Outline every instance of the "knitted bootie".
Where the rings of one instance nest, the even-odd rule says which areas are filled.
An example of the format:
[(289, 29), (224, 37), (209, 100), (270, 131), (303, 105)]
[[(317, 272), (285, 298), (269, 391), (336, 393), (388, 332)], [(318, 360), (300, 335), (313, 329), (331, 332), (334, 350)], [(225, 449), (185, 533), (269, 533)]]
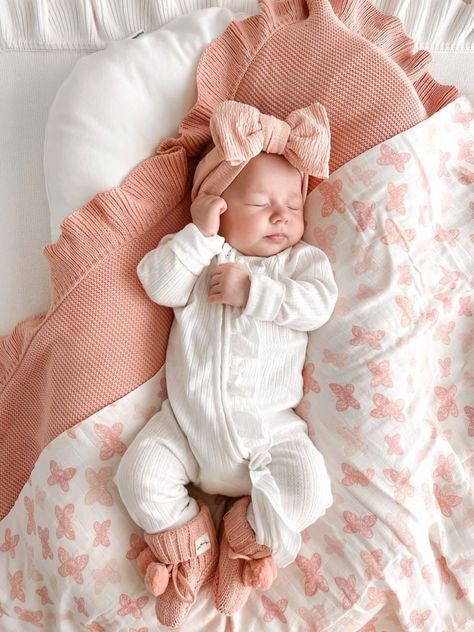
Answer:
[(255, 534), (246, 517), (247, 509), (251, 498), (247, 496), (237, 500), (229, 511), (223, 516), (220, 545), (219, 562), (213, 585), (215, 607), (220, 612), (227, 615), (231, 615), (238, 611), (246, 602), (253, 588), (267, 590), (272, 584), (277, 575), (277, 567), (271, 556), (271, 549), (267, 546), (256, 543)]
[(143, 535), (156, 560), (156, 563), (146, 549), (139, 555), (144, 559), (138, 560), (141, 571), (145, 570), (145, 583), (152, 594), (159, 595), (155, 608), (158, 621), (163, 625), (174, 628), (182, 623), (195, 601), (201, 587), (212, 580), (218, 563), (218, 546), (214, 524), (208, 508), (203, 501), (197, 500), (200, 512), (185, 525), (159, 533)]

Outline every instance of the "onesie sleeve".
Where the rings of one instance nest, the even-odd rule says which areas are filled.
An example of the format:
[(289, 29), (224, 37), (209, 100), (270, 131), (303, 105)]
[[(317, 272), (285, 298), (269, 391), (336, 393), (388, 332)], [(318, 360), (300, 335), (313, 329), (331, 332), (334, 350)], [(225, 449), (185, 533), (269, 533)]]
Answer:
[(312, 331), (322, 326), (331, 316), (337, 299), (338, 293), (331, 267), (325, 254), (314, 246), (300, 242), (293, 250), (284, 269), (280, 271), (278, 280), (259, 273), (250, 275), (251, 285), (247, 305), (242, 312), (259, 320), (276, 322), (276, 324), (300, 331)]
[(186, 304), (197, 279), (205, 267), (209, 265), (213, 257), (221, 251), (225, 240), (219, 235), (205, 237), (193, 223), (188, 223), (180, 232), (164, 236), (156, 248), (145, 255), (138, 265), (137, 274), (148, 296), (155, 302), (161, 305), (172, 307), (182, 307)]

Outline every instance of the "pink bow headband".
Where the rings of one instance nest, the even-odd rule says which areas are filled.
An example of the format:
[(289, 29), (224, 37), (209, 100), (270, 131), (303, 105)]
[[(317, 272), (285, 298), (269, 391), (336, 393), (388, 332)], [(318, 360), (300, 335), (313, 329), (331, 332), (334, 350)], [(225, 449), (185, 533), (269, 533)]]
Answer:
[(215, 147), (201, 160), (196, 168), (191, 196), (192, 200), (200, 193), (219, 195), (227, 188), (253, 157), (263, 152), (282, 155), (302, 174), (302, 187), (303, 201), (306, 196), (309, 175), (326, 179), (329, 174), (328, 165), (330, 149), (330, 132), (328, 118), (324, 106), (318, 103), (291, 112), (284, 121), (270, 115), (263, 114), (255, 107), (234, 101), (228, 100), (217, 105), (210, 119), (210, 130)]

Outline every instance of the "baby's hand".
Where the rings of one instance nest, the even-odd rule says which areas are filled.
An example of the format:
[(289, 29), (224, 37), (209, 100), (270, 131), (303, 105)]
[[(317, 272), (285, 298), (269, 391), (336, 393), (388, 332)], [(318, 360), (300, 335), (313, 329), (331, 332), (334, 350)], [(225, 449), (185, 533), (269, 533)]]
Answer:
[(208, 298), (208, 302), (213, 303), (221, 303), (237, 307), (246, 307), (250, 289), (250, 280), (248, 274), (241, 267), (234, 263), (226, 263), (216, 266), (211, 270), (209, 275)]
[(204, 236), (209, 237), (217, 234), (220, 226), (220, 215), (227, 210), (227, 205), (224, 199), (218, 196), (205, 194), (201, 194), (196, 197), (192, 204), (190, 209), (193, 222), (199, 229)]

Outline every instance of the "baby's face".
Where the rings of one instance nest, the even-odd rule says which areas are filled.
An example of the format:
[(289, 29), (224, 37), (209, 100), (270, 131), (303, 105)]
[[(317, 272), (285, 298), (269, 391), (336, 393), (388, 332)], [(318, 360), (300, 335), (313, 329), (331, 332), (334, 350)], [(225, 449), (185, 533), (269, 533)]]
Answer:
[(303, 207), (301, 188), (302, 179), (299, 172), (283, 157), (275, 154), (261, 153), (250, 161), (233, 182), (220, 196), (226, 200), (228, 208), (220, 217), (220, 226), (219, 233), (232, 246), (245, 255), (270, 256), (292, 246), (300, 240), (304, 232)]

